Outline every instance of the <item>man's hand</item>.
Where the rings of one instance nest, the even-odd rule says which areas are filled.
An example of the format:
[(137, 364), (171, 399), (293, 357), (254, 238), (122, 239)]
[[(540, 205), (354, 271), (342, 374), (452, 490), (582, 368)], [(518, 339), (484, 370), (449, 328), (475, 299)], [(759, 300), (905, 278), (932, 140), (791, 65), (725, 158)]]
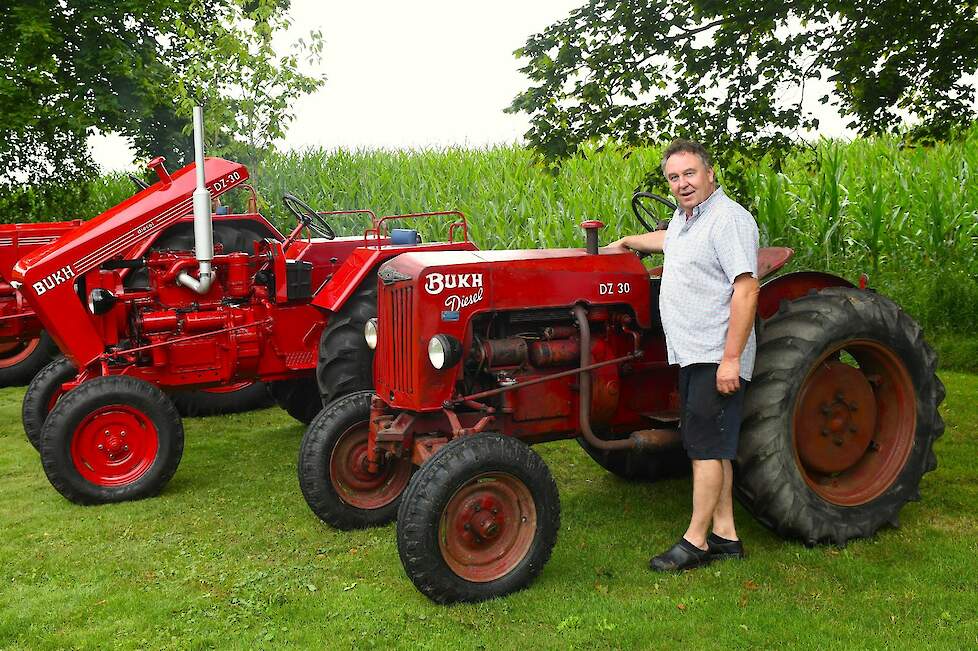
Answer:
[(619, 247), (623, 247), (639, 253), (662, 253), (665, 239), (665, 231), (655, 231), (653, 232), (626, 236), (619, 239), (606, 246), (605, 248)]
[(740, 380), (739, 376), (740, 364), (739, 358), (735, 359), (723, 359), (718, 366), (716, 380), (717, 391), (723, 395), (729, 395), (735, 393), (740, 387)]

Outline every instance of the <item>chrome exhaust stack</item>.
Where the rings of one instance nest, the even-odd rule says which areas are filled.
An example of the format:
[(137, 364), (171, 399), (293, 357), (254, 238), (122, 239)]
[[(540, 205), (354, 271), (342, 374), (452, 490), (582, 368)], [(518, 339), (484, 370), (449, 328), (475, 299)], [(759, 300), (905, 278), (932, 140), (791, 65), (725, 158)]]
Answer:
[(207, 294), (213, 282), (214, 274), (211, 265), (214, 253), (213, 240), (213, 229), (211, 213), (211, 196), (206, 187), (204, 164), (203, 125), (203, 114), (202, 107), (196, 105), (193, 109), (194, 142), (195, 150), (195, 166), (197, 185), (192, 197), (194, 219), (195, 253), (199, 269), (199, 277), (195, 278), (185, 271), (176, 276), (178, 283), (200, 294)]

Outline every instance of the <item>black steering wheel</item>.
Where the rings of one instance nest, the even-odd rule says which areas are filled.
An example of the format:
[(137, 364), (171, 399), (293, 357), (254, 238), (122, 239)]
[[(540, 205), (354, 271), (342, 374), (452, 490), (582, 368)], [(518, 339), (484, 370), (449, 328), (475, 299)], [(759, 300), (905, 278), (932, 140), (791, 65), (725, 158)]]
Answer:
[[(651, 206), (650, 201), (656, 201), (665, 205), (672, 211), (677, 210), (677, 205), (668, 199), (656, 194), (648, 192), (636, 192), (631, 199), (631, 206), (634, 213), (639, 222), (650, 232), (658, 230), (665, 230), (668, 226), (668, 220), (660, 220), (658, 216)], [(657, 226), (654, 228), (643, 218), (643, 214), (655, 222)]]
[(286, 193), (283, 197), (283, 202), (290, 212), (294, 214), (301, 225), (313, 231), (320, 236), (326, 239), (333, 240), (336, 236), (335, 232), (325, 218), (303, 201), (291, 193)]

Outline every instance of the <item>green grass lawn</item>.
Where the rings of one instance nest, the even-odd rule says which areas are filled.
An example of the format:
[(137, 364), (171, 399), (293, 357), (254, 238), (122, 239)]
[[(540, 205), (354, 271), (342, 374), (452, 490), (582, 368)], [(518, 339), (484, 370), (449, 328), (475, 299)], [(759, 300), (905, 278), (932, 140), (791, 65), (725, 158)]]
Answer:
[(609, 476), (570, 441), (538, 447), (560, 486), (564, 522), (552, 558), (537, 581), (526, 591), (479, 605), (436, 606), (418, 593), (403, 572), (397, 555), (394, 526), (352, 533), (330, 530), (309, 512), (296, 485), (295, 462), (303, 428), (279, 410), (185, 421), (188, 442), (181, 467), (161, 498), (100, 508), (72, 506), (51, 488), (20, 427), (21, 388), (0, 392), (0, 648), (270, 648), (274, 647), (343, 648), (403, 647), (443, 649), (655, 648), (892, 647), (974, 648), (978, 643), (978, 375), (943, 373), (949, 393), (943, 409), (948, 428), (937, 446), (940, 468), (923, 479), (922, 500), (903, 509), (901, 527), (843, 548), (807, 548), (780, 540), (739, 510), (740, 532), (752, 557), (676, 576), (658, 576), (645, 569), (648, 558), (671, 544), (684, 529), (691, 498), (688, 479), (636, 485)]

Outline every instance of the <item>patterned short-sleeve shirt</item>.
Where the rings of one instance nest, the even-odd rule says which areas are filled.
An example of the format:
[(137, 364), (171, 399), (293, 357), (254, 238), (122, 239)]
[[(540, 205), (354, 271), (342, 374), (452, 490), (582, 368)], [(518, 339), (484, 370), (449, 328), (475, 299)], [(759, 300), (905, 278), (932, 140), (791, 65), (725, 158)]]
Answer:
[[(728, 329), (733, 283), (736, 277), (746, 272), (757, 278), (758, 229), (755, 220), (747, 210), (724, 194), (722, 188), (717, 188), (707, 200), (694, 208), (689, 219), (681, 208), (676, 211), (666, 233), (664, 248), (665, 257), (660, 290), (660, 310), (663, 328), (666, 336), (669, 363), (684, 366), (697, 363), (719, 363), (722, 358)], [(752, 330), (740, 359), (740, 376), (746, 380), (751, 380), (756, 350), (755, 334)]]

